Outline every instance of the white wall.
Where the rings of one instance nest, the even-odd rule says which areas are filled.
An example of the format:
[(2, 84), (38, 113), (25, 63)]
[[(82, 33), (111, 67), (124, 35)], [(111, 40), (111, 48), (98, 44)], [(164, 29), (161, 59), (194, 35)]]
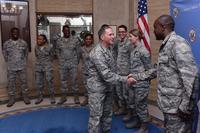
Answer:
[[(94, 29), (94, 33), (97, 33), (102, 24), (106, 24), (116, 26), (116, 27), (122, 24), (127, 26), (128, 28), (131, 27), (129, 23), (135, 21), (132, 19), (134, 15), (134, 5), (133, 0), (123, 0), (123, 3), (122, 0), (93, 0), (93, 13)], [(95, 42), (99, 41), (98, 40), (98, 38), (96, 34), (94, 37)], [(135, 23), (132, 23), (132, 27), (134, 24)], [(130, 13), (132, 14), (130, 17)]]

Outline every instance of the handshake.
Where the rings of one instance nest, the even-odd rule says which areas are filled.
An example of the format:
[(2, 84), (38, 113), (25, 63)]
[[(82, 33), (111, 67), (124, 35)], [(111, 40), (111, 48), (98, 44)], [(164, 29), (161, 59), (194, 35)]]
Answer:
[(137, 83), (138, 82), (134, 79), (132, 74), (129, 74), (127, 77), (127, 81), (126, 82), (128, 86), (129, 86), (133, 85)]

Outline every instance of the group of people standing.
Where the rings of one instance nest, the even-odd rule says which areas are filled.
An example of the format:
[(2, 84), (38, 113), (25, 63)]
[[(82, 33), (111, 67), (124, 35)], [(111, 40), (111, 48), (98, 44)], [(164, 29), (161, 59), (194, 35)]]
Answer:
[(128, 34), (126, 26), (122, 25), (118, 27), (118, 39), (115, 39), (111, 26), (105, 24), (100, 27), (98, 34), (99, 38), (99, 42), (91, 52), (89, 56), (87, 85), (88, 89), (90, 115), (88, 125), (88, 133), (98, 133), (102, 130), (105, 133), (109, 133), (111, 129), (112, 113), (112, 101), (117, 104), (119, 108), (113, 111), (115, 115), (119, 115), (126, 114), (123, 118), (127, 128), (139, 128), (136, 133), (149, 133), (148, 126), (149, 120), (147, 102), (147, 98), (149, 91), (151, 79), (157, 78), (158, 84), (157, 90), (158, 94), (157, 104), (164, 115), (164, 129), (166, 133), (191, 133), (194, 115), (195, 100), (198, 88), (198, 69), (194, 59), (190, 45), (185, 39), (175, 33), (174, 29), (175, 25), (173, 18), (169, 15), (162, 15), (156, 19), (154, 23), (154, 33), (157, 40), (162, 40), (156, 65), (151, 63), (151, 57), (149, 53), (142, 44), (143, 34), (137, 29), (133, 29)]
[[(150, 84), (150, 80), (140, 81), (135, 81), (132, 74), (148, 71), (151, 67), (151, 61), (150, 54), (142, 44), (141, 40), (143, 37), (142, 33), (137, 29), (133, 29), (128, 33), (126, 25), (121, 25), (117, 27), (119, 37), (115, 38), (112, 30), (109, 25), (103, 25), (99, 31), (99, 42), (90, 54), (89, 66), (89, 70), (88, 87), (90, 115), (89, 122), (89, 133), (98, 133), (102, 125), (102, 130), (106, 133), (110, 131), (113, 110), (115, 115), (121, 115), (126, 114), (123, 119), (126, 124), (127, 128), (140, 128), (139, 133), (147, 132), (149, 130), (147, 128), (149, 119), (148, 117), (147, 102), (147, 98), (149, 90)], [(115, 110), (112, 109), (112, 102), (119, 107)]]
[[(81, 58), (83, 61), (82, 70), (85, 70), (85, 59), (86, 61), (89, 54), (90, 50), (93, 46), (93, 35), (89, 33), (85, 35), (85, 41), (83, 45), (79, 44), (81, 43), (78, 38), (70, 35), (70, 28), (68, 25), (64, 25), (62, 30), (64, 35), (58, 39), (56, 43), (56, 47), (54, 49), (53, 45), (48, 42), (46, 35), (42, 34), (37, 36), (37, 44), (35, 47), (35, 55), (36, 59), (34, 68), (35, 80), (35, 84), (37, 95), (37, 99), (34, 104), (39, 104), (43, 101), (43, 97), (45, 81), (47, 82), (47, 87), (49, 91), (50, 99), (50, 104), (55, 104), (56, 102), (54, 94), (55, 94), (55, 90), (53, 80), (53, 61), (55, 53), (59, 61), (60, 79), (60, 87), (62, 94), (58, 104), (62, 104), (67, 101), (67, 88), (68, 90), (67, 82), (67, 78), (70, 74), (72, 83), (72, 89), (74, 96), (74, 100), (75, 104), (80, 104), (78, 93), (77, 82), (77, 75), (78, 65)], [(11, 38), (3, 44), (3, 52), (4, 58), (7, 64), (8, 88), (9, 101), (8, 102), (7, 107), (13, 106), (16, 100), (15, 96), (16, 90), (16, 81), (17, 75), (19, 75), (20, 81), (20, 85), (22, 92), (23, 99), (26, 104), (31, 104), (30, 100), (28, 96), (27, 73), (28, 46), (26, 42), (19, 38), (19, 29), (15, 27), (11, 29)], [(83, 105), (87, 105), (87, 94), (85, 94), (86, 97), (82, 104)], [(87, 75), (87, 72), (83, 72), (82, 75)], [(85, 79), (83, 79), (83, 80), (85, 84)]]
[[(63, 104), (67, 99), (67, 82), (68, 72), (71, 73), (72, 84), (72, 88), (74, 96), (74, 101), (77, 105), (80, 103), (78, 95), (77, 80), (77, 68), (81, 57), (83, 61), (82, 70), (83, 82), (86, 89), (84, 105), (88, 103), (90, 112), (88, 126), (88, 133), (98, 133), (102, 130), (105, 133), (110, 132), (111, 128), (112, 115), (124, 115), (123, 119), (127, 128), (139, 128), (138, 133), (148, 133), (149, 113), (148, 115), (147, 99), (150, 87), (150, 80), (157, 77), (158, 85), (158, 105), (164, 115), (164, 124), (166, 133), (190, 133), (192, 128), (192, 115), (194, 106), (196, 83), (198, 79), (198, 70), (188, 42), (174, 32), (175, 23), (172, 17), (168, 15), (162, 15), (154, 21), (154, 33), (157, 40), (163, 41), (160, 47), (157, 63), (152, 65), (150, 54), (142, 43), (143, 35), (138, 28), (128, 31), (126, 25), (120, 25), (117, 29), (119, 37), (115, 38), (112, 28), (106, 24), (102, 25), (98, 32), (99, 41), (94, 47), (92, 34), (85, 35), (85, 44), (81, 47), (80, 42), (77, 38), (70, 36), (70, 27), (67, 25), (63, 26), (63, 36), (57, 40), (55, 49), (49, 44), (45, 35), (39, 35), (37, 39), (37, 45), (35, 49), (36, 60), (35, 67), (35, 78), (38, 98), (35, 103), (38, 104), (43, 100), (44, 79), (46, 78), (50, 96), (50, 101), (52, 104), (56, 103), (54, 96), (52, 60), (53, 62), (53, 50), (55, 50), (59, 61), (60, 73), (60, 81), (62, 94), (58, 104)], [(9, 107), (15, 103), (15, 86), (16, 74), (19, 74), (21, 81), (21, 88), (25, 104), (31, 104), (28, 95), (28, 88), (27, 84), (26, 71), (28, 51), (27, 45), (23, 40), (19, 39), (19, 29), (13, 28), (11, 31), (11, 39), (7, 41), (3, 44), (3, 54), (8, 66), (8, 87), (9, 101), (7, 105)], [(118, 108), (112, 109), (113, 102)]]

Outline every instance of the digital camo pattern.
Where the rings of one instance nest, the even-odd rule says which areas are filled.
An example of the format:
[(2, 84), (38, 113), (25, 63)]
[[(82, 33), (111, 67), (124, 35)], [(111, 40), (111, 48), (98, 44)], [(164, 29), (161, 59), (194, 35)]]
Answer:
[(28, 50), (28, 46), (26, 42), (24, 40), (20, 39), (19, 39), (15, 41), (11, 39), (8, 39), (3, 45), (3, 55), (5, 60), (7, 64), (7, 68), (8, 88), (8, 94), (14, 96), (16, 92), (16, 82), (17, 74), (19, 75), (20, 81), (20, 85), (22, 92), (23, 95), (25, 95), (28, 93), (27, 76), (26, 68), (27, 64)]
[(22, 91), (23, 96), (24, 95), (27, 95), (28, 93), (28, 89), (29, 91), (28, 86), (27, 77), (27, 73), (26, 69), (24, 69), (16, 71), (10, 70), (7, 71), (8, 83), (8, 92), (9, 96), (14, 96), (16, 93), (16, 83), (17, 75), (19, 75), (20, 81), (19, 85)]
[(82, 67), (82, 77), (83, 83), (86, 89), (86, 91), (84, 95), (87, 96), (88, 96), (88, 91), (87, 93), (88, 88), (87, 85), (88, 71), (87, 72), (88, 68), (89, 54), (93, 48), (94, 47), (93, 44), (89, 46), (88, 47), (84, 45), (84, 46), (81, 47), (81, 58), (83, 62)]
[(73, 37), (67, 38), (62, 37), (58, 39), (56, 45), (56, 52), (59, 60), (60, 68), (61, 87), (61, 90), (65, 95), (67, 91), (67, 78), (71, 73), (72, 84), (72, 88), (74, 95), (77, 95), (78, 91), (77, 84), (77, 69), (80, 58), (80, 41), (76, 38)]
[(164, 119), (165, 132), (168, 133), (192, 133), (192, 119), (187, 120), (183, 120), (180, 116), (177, 115), (179, 114), (165, 114), (164, 112), (164, 117), (165, 121)]
[(113, 59), (112, 53), (110, 49), (103, 46), (104, 45), (100, 43), (95, 47), (93, 49), (90, 53), (90, 59), (88, 65), (88, 70), (89, 74), (87, 82), (88, 88), (89, 102), (90, 114), (88, 126), (88, 132), (91, 133), (99, 133), (100, 129), (101, 126), (103, 130), (104, 131), (110, 130), (111, 126), (112, 114), (112, 94), (113, 84), (115, 84), (120, 81), (121, 81), (125, 82), (127, 77), (117, 75), (115, 72), (114, 57)]
[(117, 70), (118, 74), (123, 75), (127, 75), (129, 74), (130, 58), (130, 53), (131, 47), (130, 42), (128, 38), (129, 37), (125, 38), (125, 39), (122, 43), (119, 39), (117, 42), (118, 49), (116, 50), (118, 51), (117, 54)]
[[(122, 41), (118, 40), (116, 41), (117, 45), (117, 56), (116, 60), (117, 68), (117, 72), (119, 75), (126, 76), (130, 73), (129, 69), (130, 65), (130, 55), (131, 47), (130, 42), (128, 37), (127, 37)], [(119, 82), (116, 86), (116, 93), (119, 100), (119, 103), (125, 107), (128, 102), (128, 88), (126, 84), (124, 83)]]
[(7, 64), (8, 68), (8, 70), (12, 70), (14, 71), (21, 70), (26, 68), (28, 53), (28, 46), (26, 42), (24, 40), (20, 39), (19, 39), (15, 41), (11, 39), (10, 39), (4, 43), (3, 46), (3, 52), (4, 58)]
[[(149, 91), (150, 86), (150, 82), (147, 78), (147, 80), (141, 81), (139, 81), (129, 89), (129, 105), (133, 111), (134, 113), (135, 111), (138, 117), (139, 117), (141, 122), (147, 122), (149, 118), (148, 117), (147, 99)], [(135, 75), (135, 73), (139, 73), (147, 71), (152, 68), (151, 63), (151, 58), (150, 54), (142, 43), (136, 43), (130, 54), (130, 70), (131, 74)]]
[(105, 93), (89, 93), (89, 102), (90, 114), (88, 126), (88, 132), (91, 133), (100, 133), (100, 128), (102, 127), (103, 132), (108, 131), (111, 129), (112, 117), (112, 92), (107, 92)]
[(38, 95), (41, 95), (44, 88), (45, 80), (46, 78), (47, 82), (47, 83), (50, 94), (52, 94), (54, 93), (53, 76), (53, 67), (52, 65), (54, 52), (53, 49), (53, 45), (46, 43), (45, 45), (41, 46), (36, 46), (35, 51), (36, 60), (35, 67), (35, 73), (36, 87), (38, 90)]
[[(190, 47), (188, 43), (185, 39), (181, 37), (174, 32), (170, 33), (164, 40), (161, 46), (156, 67), (144, 73), (136, 74), (135, 78), (139, 80), (150, 79), (156, 77), (157, 73), (158, 85), (157, 91), (158, 93), (158, 104), (163, 113), (168, 114), (177, 114), (180, 120), (182, 117), (178, 115), (180, 115), (180, 111), (186, 114), (191, 114), (193, 111), (195, 97), (197, 86), (196, 84), (198, 80), (198, 69), (196, 64)], [(170, 120), (175, 120), (177, 124), (178, 122), (173, 117), (165, 120), (166, 126), (170, 127), (174, 127), (174, 132), (178, 132), (175, 124)], [(188, 120), (184, 120), (182, 124), (186, 124)], [(191, 132), (191, 129), (187, 132)]]
[(163, 43), (167, 40), (168, 40), (165, 47), (160, 51), (158, 59), (157, 72), (159, 85), (158, 83), (158, 103), (162, 110), (167, 113), (177, 113), (178, 108), (182, 110), (183, 112), (188, 113), (189, 109), (189, 105), (194, 87), (194, 83), (197, 76), (198, 70), (197, 66), (196, 64), (190, 47), (186, 40), (179, 36), (174, 32), (173, 32), (168, 36), (167, 36)]
[(177, 113), (178, 108), (180, 108), (183, 112), (187, 113), (189, 109), (189, 105), (194, 87), (194, 83), (197, 77), (198, 69), (196, 64), (190, 47), (186, 40), (179, 36), (174, 32), (173, 32), (165, 38), (162, 45), (165, 44), (164, 48), (160, 50), (158, 58), (157, 65), (153, 68), (150, 70), (143, 73), (135, 74), (135, 78), (138, 80), (143, 80), (148, 78), (151, 79), (156, 77), (157, 75), (158, 83), (158, 102), (159, 106), (163, 112), (168, 113)]

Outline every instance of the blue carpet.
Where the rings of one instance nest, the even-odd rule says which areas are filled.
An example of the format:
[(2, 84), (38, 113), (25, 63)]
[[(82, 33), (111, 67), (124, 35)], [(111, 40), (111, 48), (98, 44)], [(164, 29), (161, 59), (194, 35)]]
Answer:
[[(36, 111), (31, 112), (27, 112), (14, 115), (4, 118), (0, 119), (0, 133), (87, 133), (87, 127), (89, 114), (89, 110), (87, 108), (83, 107), (61, 107), (57, 108), (49, 109), (44, 109)], [(112, 132), (110, 133), (132, 133), (138, 129), (126, 129), (123, 122), (121, 117), (113, 117), (112, 128)], [(150, 124), (149, 127), (150, 133), (163, 133), (162, 129), (159, 128), (154, 125)]]

